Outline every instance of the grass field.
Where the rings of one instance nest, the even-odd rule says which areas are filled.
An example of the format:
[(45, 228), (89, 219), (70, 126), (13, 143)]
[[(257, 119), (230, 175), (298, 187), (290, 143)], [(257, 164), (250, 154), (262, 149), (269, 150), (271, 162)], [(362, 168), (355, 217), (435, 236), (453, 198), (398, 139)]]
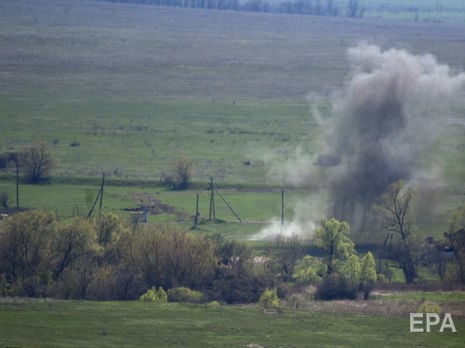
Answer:
[[(363, 40), (383, 47), (405, 48), (416, 54), (431, 53), (454, 71), (464, 71), (465, 36), (462, 1), (451, 1), (441, 10), (430, 11), (439, 1), (389, 1), (392, 7), (379, 7), (380, 2), (366, 0), (367, 18), (357, 19), (192, 10), (80, 0), (2, 0), (0, 4), (0, 151), (13, 150), (40, 140), (48, 142), (57, 163), (50, 185), (20, 185), (21, 206), (56, 211), (59, 216), (86, 215), (96, 196), (102, 171), (107, 175), (103, 209), (129, 218), (127, 209), (137, 208), (145, 200), (156, 200), (174, 209), (149, 216), (149, 222), (177, 224), (186, 229), (192, 227), (196, 193), (200, 194), (200, 217), (208, 217), (209, 204), (208, 179), (213, 176), (220, 192), (244, 221), (239, 223), (218, 196), (216, 200), (217, 218), (226, 222), (199, 224), (195, 233), (219, 233), (230, 238), (246, 239), (264, 227), (271, 218), (281, 216), (281, 188), (286, 191), (285, 217), (288, 222), (295, 216), (296, 203), (304, 200), (317, 219), (323, 217), (328, 197), (324, 187), (293, 188), (278, 176), (270, 175), (270, 166), (285, 167), (300, 153), (310, 161), (323, 150), (325, 133), (317, 119), (332, 118), (331, 98), (346, 85), (348, 69), (346, 50)], [(190, 347), (375, 347), (461, 347), (465, 339), (464, 294), (381, 294), (371, 302), (309, 303), (306, 310), (267, 315), (254, 306), (212, 306), (179, 304), (153, 305), (136, 302), (88, 302), (0, 298), (0, 347), (81, 347), (85, 346)], [(465, 142), (464, 105), (458, 104), (445, 119), (451, 122), (438, 140), (417, 159), (419, 168), (443, 167), (444, 183), (434, 192), (434, 214), (416, 219), (422, 234), (440, 236), (446, 230), (449, 213), (465, 202)], [(457, 333), (409, 334), (409, 314), (423, 298), (438, 302), (445, 309), (457, 308)], [(181, 192), (168, 191), (157, 184), (161, 175), (171, 171), (177, 159), (186, 156), (192, 159), (194, 188)], [(0, 175), (0, 192), (8, 192), (11, 206), (15, 206), (15, 182), (11, 171)], [(430, 195), (419, 199), (430, 204)], [(261, 248), (264, 242), (250, 243)]]
[[(304, 156), (312, 159), (322, 150), (324, 131), (314, 117), (332, 117), (327, 97), (344, 86), (348, 66), (345, 50), (363, 39), (387, 47), (404, 47), (415, 53), (432, 53), (455, 70), (462, 70), (465, 36), (462, 24), (364, 19), (331, 18), (192, 10), (88, 1), (67, 2), (41, 1), (5, 1), (0, 4), (0, 120), (0, 150), (15, 149), (38, 140), (49, 142), (57, 163), (53, 175), (59, 184), (37, 187), (23, 186), (24, 206), (54, 210), (63, 216), (88, 211), (96, 190), (85, 178), (94, 178), (96, 188), (100, 174), (105, 171), (108, 179), (138, 187), (108, 187), (104, 208), (111, 211), (134, 207), (133, 194), (151, 190), (162, 174), (170, 171), (179, 157), (187, 156), (193, 160), (193, 179), (201, 189), (212, 175), (220, 187), (249, 188), (248, 192), (228, 192), (227, 197), (244, 220), (265, 221), (280, 215), (279, 198), (266, 199), (258, 190), (283, 188), (282, 179), (269, 175), (270, 167), (263, 157), (272, 154), (274, 167), (285, 166), (298, 147)], [(463, 106), (458, 105), (453, 115), (457, 120), (417, 162), (426, 169), (439, 163), (445, 169), (444, 176), (451, 184), (438, 195), (438, 215), (419, 222), (426, 234), (441, 234), (446, 226), (448, 213), (463, 202), (462, 184), (465, 177), (464, 154)], [(185, 213), (193, 214), (196, 189), (183, 194), (163, 193), (158, 199)], [(14, 182), (2, 176), (1, 189), (14, 197)], [(325, 202), (324, 192), (311, 194), (310, 202)], [(238, 227), (247, 233), (258, 228), (256, 224)], [(155, 221), (174, 221), (176, 217), (160, 216)], [(228, 220), (231, 215), (227, 210), (218, 217)], [(291, 206), (285, 216), (290, 218), (293, 212)], [(201, 213), (206, 214), (209, 207), (201, 207)], [(79, 182), (84, 185), (61, 184)]]
[(266, 314), (254, 306), (229, 306), (213, 307), (206, 305), (168, 304), (152, 304), (133, 302), (97, 302), (42, 300), (5, 299), (0, 302), (0, 325), (2, 332), (0, 339), (0, 346), (43, 347), (81, 347), (88, 346), (111, 347), (181, 347), (333, 347), (372, 347), (376, 345), (387, 347), (436, 347), (440, 346), (455, 347), (463, 346), (465, 327), (463, 319), (455, 319), (456, 334), (446, 329), (444, 333), (439, 333), (437, 328), (433, 327), (431, 333), (409, 333), (409, 315), (368, 315), (353, 313), (347, 310), (336, 315), (338, 308), (344, 308), (343, 303), (331, 304), (334, 315), (318, 311), (294, 311), (286, 310), (278, 314)]

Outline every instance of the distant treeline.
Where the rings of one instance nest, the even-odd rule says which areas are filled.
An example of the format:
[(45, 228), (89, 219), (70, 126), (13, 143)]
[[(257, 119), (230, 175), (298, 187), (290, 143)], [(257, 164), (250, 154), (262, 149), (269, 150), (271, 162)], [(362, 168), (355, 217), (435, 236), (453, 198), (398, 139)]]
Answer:
[(255, 0), (245, 0), (241, 1), (237, 0), (97, 0), (102, 1), (118, 3), (129, 3), (160, 6), (177, 7), (202, 9), (223, 10), (254, 12), (262, 12), (283, 13), (303, 15), (330, 16), (362, 17), (364, 12), (364, 8), (359, 0), (350, 0), (344, 8), (340, 8), (336, 1), (332, 0), (293, 0), (277, 1)]

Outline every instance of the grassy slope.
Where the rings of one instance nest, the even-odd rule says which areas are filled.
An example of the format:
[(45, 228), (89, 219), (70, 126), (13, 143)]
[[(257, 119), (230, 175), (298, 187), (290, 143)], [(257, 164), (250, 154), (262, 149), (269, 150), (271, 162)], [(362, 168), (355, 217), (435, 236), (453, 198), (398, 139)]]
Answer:
[(448, 331), (444, 333), (415, 334), (409, 333), (409, 317), (375, 316), (368, 316), (357, 314), (329, 314), (314, 312), (285, 311), (281, 314), (267, 315), (254, 307), (222, 307), (214, 308), (198, 305), (169, 304), (159, 305), (131, 302), (101, 302), (95, 303), (87, 302), (40, 300), (36, 301), (10, 300), (0, 303), (1, 312), (0, 323), (2, 330), (0, 341), (1, 346), (48, 347), (79, 347), (88, 346), (111, 347), (115, 346), (124, 347), (242, 347), (253, 344), (269, 347), (307, 347), (311, 346), (370, 347), (377, 345), (385, 347), (410, 347), (414, 346), (433, 347), (444, 345), (451, 347), (460, 347), (464, 341), (465, 323), (459, 320), (454, 320), (458, 333), (452, 334)]

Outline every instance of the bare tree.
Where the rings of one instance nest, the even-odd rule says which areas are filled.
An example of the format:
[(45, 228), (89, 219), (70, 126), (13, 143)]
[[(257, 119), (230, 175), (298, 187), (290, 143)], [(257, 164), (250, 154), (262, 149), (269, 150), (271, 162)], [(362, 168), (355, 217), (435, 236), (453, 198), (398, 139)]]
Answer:
[(387, 233), (384, 244), (385, 248), (385, 257), (396, 262), (403, 272), (407, 283), (413, 283), (417, 276), (417, 264), (415, 261), (415, 254), (418, 244), (415, 234), (415, 226), (411, 210), (411, 204), (414, 193), (412, 189), (407, 187), (403, 181), (398, 181), (391, 184), (387, 192), (382, 195), (380, 202), (375, 208), (382, 218), (382, 227)]
[(278, 269), (279, 269), (283, 281), (291, 281), (293, 273), (298, 260), (302, 257), (301, 253), (302, 239), (300, 235), (293, 235), (288, 237), (279, 236), (276, 240), (276, 246), (277, 251), (275, 257)]

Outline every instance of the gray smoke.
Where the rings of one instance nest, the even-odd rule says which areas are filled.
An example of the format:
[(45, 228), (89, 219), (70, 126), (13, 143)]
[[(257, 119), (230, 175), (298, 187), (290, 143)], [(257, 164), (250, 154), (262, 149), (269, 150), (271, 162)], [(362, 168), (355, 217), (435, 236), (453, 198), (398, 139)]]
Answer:
[(371, 207), (392, 182), (399, 180), (410, 180), (418, 174), (416, 159), (436, 138), (447, 118), (447, 104), (464, 92), (465, 74), (453, 74), (448, 66), (439, 64), (433, 55), (414, 55), (404, 50), (395, 49), (383, 50), (376, 46), (363, 43), (348, 50), (351, 72), (346, 88), (334, 106), (339, 117), (329, 138), (329, 145), (332, 157), (337, 157), (340, 161), (331, 182), (331, 202), (330, 215), (350, 222), (355, 229), (363, 230), (367, 221)]

